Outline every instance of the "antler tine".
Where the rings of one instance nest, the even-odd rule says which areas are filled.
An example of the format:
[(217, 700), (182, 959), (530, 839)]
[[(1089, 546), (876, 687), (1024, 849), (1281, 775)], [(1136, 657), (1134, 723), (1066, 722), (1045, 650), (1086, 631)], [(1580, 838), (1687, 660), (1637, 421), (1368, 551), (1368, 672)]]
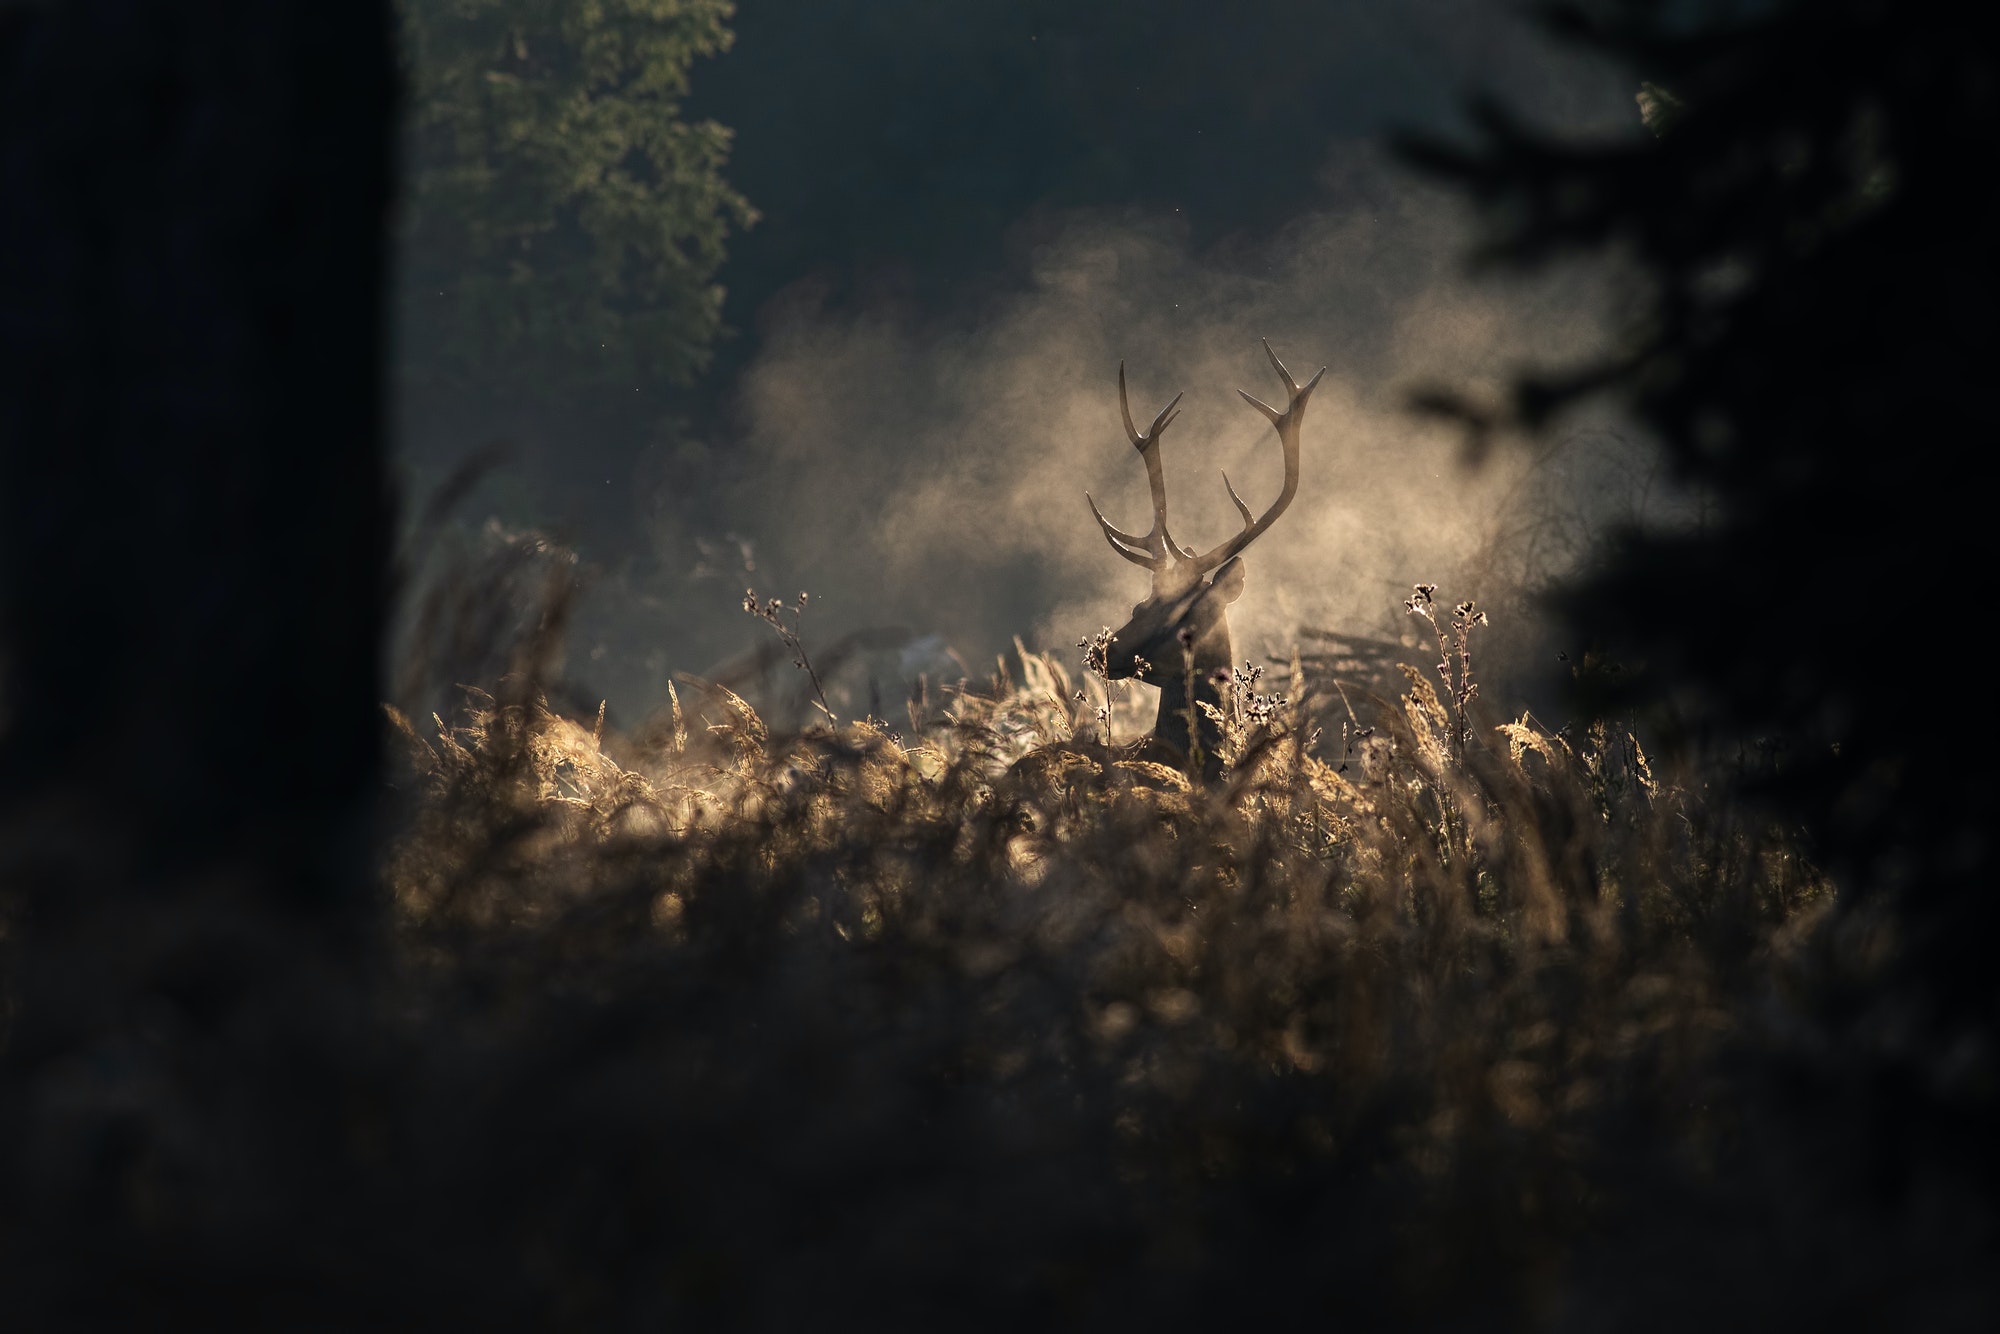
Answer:
[(1124, 364), (1121, 360), (1119, 364), (1119, 392), (1121, 415), (1130, 443), (1143, 453), (1152, 445), (1179, 414), (1175, 409), (1185, 392), (1177, 393), (1171, 401), (1161, 409), (1146, 432), (1142, 434), (1136, 428), (1129, 409)]
[(1224, 475), (1225, 486), (1245, 524), (1240, 533), (1194, 561), (1202, 573), (1216, 568), (1257, 540), (1289, 506), (1296, 494), (1300, 470), (1300, 432), (1306, 403), (1327, 369), (1323, 367), (1302, 387), (1296, 382), (1265, 339), (1261, 340), (1270, 362), (1285, 383), (1288, 393), (1288, 407), (1280, 412), (1241, 389), (1238, 394), (1269, 419), (1280, 438), (1285, 462), (1285, 481), (1279, 497), (1262, 516), (1253, 520), (1250, 511)]
[(1138, 432), (1131, 416), (1124, 364), (1121, 360), (1118, 373), (1120, 413), (1129, 441), (1140, 453), (1145, 464), (1154, 516), (1151, 528), (1143, 537), (1123, 531), (1107, 521), (1088, 492), (1085, 496), (1107, 540), (1120, 555), (1157, 573), (1166, 567), (1170, 559), (1191, 560), (1193, 553), (1176, 542), (1168, 532), (1166, 490), (1158, 443), (1163, 432), (1178, 416), (1177, 406), (1184, 395), (1178, 393), (1158, 413), (1145, 433)]
[(1145, 551), (1150, 549), (1150, 537), (1131, 534), (1111, 524), (1102, 514), (1090, 493), (1086, 491), (1086, 499), (1093, 513), (1108, 539), (1115, 544), (1121, 544), (1134, 550)]
[(1267, 339), (1260, 339), (1269, 360), (1286, 385), (1290, 396), (1296, 397), (1299, 392), (1299, 386), (1271, 347)]
[(1246, 391), (1238, 389), (1238, 393), (1245, 401), (1265, 415), (1274, 425), (1278, 425), (1282, 420), (1285, 414), (1263, 402)]
[(1235, 491), (1224, 470), (1222, 477), (1226, 489), (1233, 504), (1238, 511), (1247, 527), (1253, 522), (1249, 508)]
[(1142, 554), (1147, 548), (1146, 540), (1123, 532), (1106, 520), (1090, 495), (1086, 492), (1086, 499), (1111, 548), (1125, 559), (1153, 571), (1157, 571), (1164, 562), (1164, 557), (1156, 558), (1149, 554)]
[(1119, 401), (1124, 427), (1130, 443), (1136, 448), (1143, 450), (1145, 446), (1145, 439), (1136, 429), (1129, 408), (1127, 394), (1124, 362), (1120, 360), (1118, 371)]

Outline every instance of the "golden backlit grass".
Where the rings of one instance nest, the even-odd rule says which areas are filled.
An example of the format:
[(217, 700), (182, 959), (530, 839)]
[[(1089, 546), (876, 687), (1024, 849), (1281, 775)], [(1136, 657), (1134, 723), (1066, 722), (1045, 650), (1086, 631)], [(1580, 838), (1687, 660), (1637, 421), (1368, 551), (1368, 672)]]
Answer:
[[(1643, 1126), (1645, 1167), (1697, 1182), (1721, 1163), (1741, 1109), (1716, 1093), (1720, 1058), (1760, 998), (1785, 988), (1795, 942), (1832, 892), (1770, 826), (1651, 763), (1635, 737), (1603, 725), (1573, 735), (1480, 717), (1467, 691), (1440, 693), (1413, 667), (1405, 697), (1366, 729), (1331, 685), (1294, 676), (1284, 700), (1238, 692), (1221, 786), (1194, 784), (1155, 753), (1103, 745), (1103, 687), (1075, 685), (1055, 660), (1022, 654), (1015, 679), (961, 694), (899, 736), (877, 719), (778, 737), (731, 692), (695, 683), (636, 737), (551, 711), (530, 677), (470, 695), (452, 721), (394, 719), (405, 742), (410, 817), (387, 865), (398, 939), (416, 988), (484, 1030), (574, 1002), (620, 1018), (619, 1063), (635, 1066), (635, 1174), (699, 1217), (730, 1177), (689, 1188), (683, 1156), (708, 1152), (691, 1126), (730, 1127), (777, 1210), (769, 1233), (740, 1220), (707, 1241), (733, 1284), (842, 1264), (879, 1282), (913, 1264), (934, 1284), (998, 1285), (1016, 1314), (1087, 1318), (1111, 1292), (1175, 1307), (1302, 1265), (1330, 1266), (1405, 1310), (1484, 1293), (1518, 1316), (1553, 1299), (1578, 1239), (1629, 1202), (1617, 1190)], [(839, 1184), (842, 1224), (781, 1202)]]

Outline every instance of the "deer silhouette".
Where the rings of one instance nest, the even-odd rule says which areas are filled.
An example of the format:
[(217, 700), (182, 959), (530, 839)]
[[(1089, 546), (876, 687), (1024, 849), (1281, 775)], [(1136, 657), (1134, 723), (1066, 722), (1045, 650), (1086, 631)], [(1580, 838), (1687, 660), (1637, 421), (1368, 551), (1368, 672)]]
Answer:
[(1200, 705), (1223, 709), (1223, 690), (1235, 659), (1226, 610), (1242, 594), (1246, 578), (1242, 552), (1273, 525), (1295, 499), (1300, 475), (1300, 432), (1306, 404), (1326, 368), (1301, 387), (1264, 340), (1264, 350), (1288, 390), (1288, 405), (1281, 411), (1240, 390), (1241, 397), (1270, 420), (1283, 447), (1285, 474), (1280, 496), (1256, 519), (1223, 474), (1224, 484), (1244, 523), (1242, 531), (1204, 554), (1180, 545), (1171, 535), (1159, 438), (1178, 415), (1179, 393), (1162, 409), (1144, 434), (1136, 429), (1129, 409), (1123, 362), (1119, 368), (1120, 407), (1127, 436), (1144, 461), (1152, 499), (1153, 523), (1143, 536), (1112, 526), (1087, 491), (1089, 507), (1115, 553), (1151, 572), (1151, 595), (1134, 606), (1129, 622), (1114, 632), (1104, 656), (1104, 672), (1111, 679), (1137, 679), (1160, 688), (1159, 708), (1151, 739), (1179, 761), (1193, 760), (1198, 752), (1203, 775), (1212, 780), (1220, 776), (1220, 728)]

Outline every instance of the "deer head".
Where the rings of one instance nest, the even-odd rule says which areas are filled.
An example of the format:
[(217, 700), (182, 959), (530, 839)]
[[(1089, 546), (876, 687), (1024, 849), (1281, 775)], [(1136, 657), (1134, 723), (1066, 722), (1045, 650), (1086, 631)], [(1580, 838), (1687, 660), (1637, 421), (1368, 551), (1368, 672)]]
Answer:
[[(1282, 412), (1239, 390), (1243, 398), (1272, 422), (1283, 448), (1285, 471), (1282, 492), (1262, 516), (1255, 519), (1224, 473), (1224, 484), (1245, 525), (1238, 534), (1203, 554), (1182, 546), (1171, 536), (1159, 439), (1178, 414), (1179, 393), (1160, 411), (1144, 434), (1136, 429), (1128, 406), (1123, 363), (1119, 367), (1120, 408), (1128, 438), (1145, 463), (1152, 500), (1153, 524), (1143, 536), (1113, 527), (1086, 492), (1090, 508), (1115, 553), (1151, 572), (1151, 595), (1134, 606), (1129, 622), (1115, 632), (1106, 655), (1106, 674), (1113, 679), (1137, 679), (1159, 687), (1161, 695), (1152, 738), (1183, 758), (1192, 754), (1192, 743), (1199, 739), (1203, 771), (1212, 778), (1220, 774), (1220, 731), (1199, 704), (1223, 707), (1222, 685), (1235, 662), (1226, 609), (1241, 595), (1246, 580), (1242, 552), (1271, 526), (1293, 501), (1299, 483), (1301, 422), (1307, 402), (1326, 368), (1300, 387), (1265, 341), (1264, 350), (1288, 390), (1288, 404)], [(1196, 730), (1190, 730), (1190, 711), (1196, 716)]]

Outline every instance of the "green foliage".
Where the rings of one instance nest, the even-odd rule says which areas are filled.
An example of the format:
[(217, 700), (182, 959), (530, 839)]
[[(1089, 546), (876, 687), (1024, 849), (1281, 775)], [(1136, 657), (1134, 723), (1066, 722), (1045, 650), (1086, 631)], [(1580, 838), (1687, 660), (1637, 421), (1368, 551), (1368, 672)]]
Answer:
[(401, 0), (400, 11), (409, 85), (401, 280), (402, 371), (412, 388), (473, 387), (549, 395), (646, 379), (686, 383), (704, 366), (719, 325), (722, 291), (712, 280), (730, 230), (753, 222), (751, 207), (721, 178), (731, 134), (715, 122), (688, 122), (680, 114), (693, 60), (728, 48), (729, 0)]

